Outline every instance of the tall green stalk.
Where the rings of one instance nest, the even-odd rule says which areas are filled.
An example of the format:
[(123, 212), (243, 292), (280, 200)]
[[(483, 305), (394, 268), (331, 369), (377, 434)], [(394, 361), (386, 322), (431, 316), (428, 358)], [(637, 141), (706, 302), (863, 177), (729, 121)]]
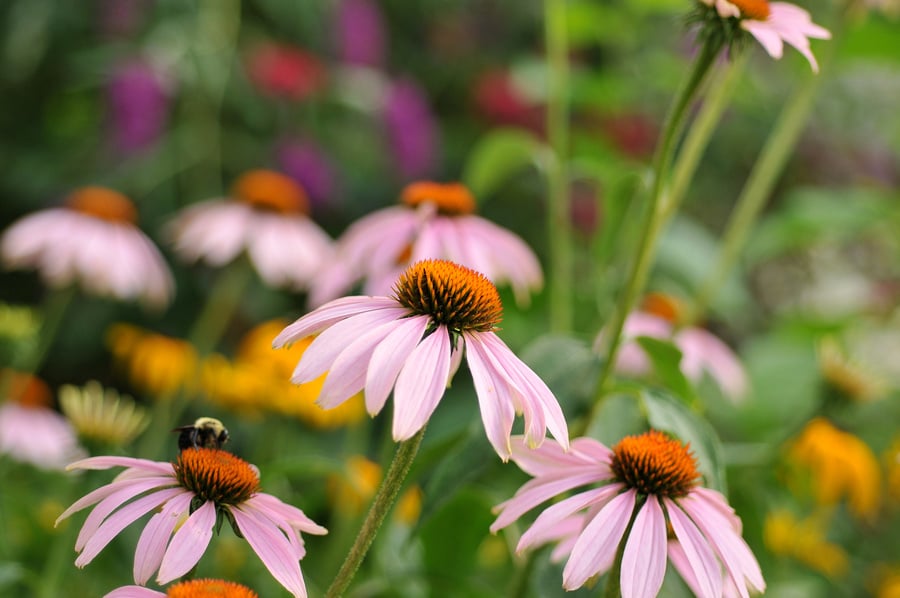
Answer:
[(572, 328), (573, 312), (572, 292), (573, 283), (568, 161), (569, 145), (569, 117), (568, 94), (569, 78), (568, 47), (565, 0), (544, 0), (545, 39), (549, 94), (547, 100), (546, 125), (551, 154), (547, 167), (548, 205), (547, 231), (549, 250), (549, 302), (551, 330), (558, 332), (568, 331)]
[(331, 585), (326, 592), (326, 598), (336, 598), (343, 595), (358, 570), (390, 509), (394, 504), (418, 450), (425, 433), (425, 426), (411, 438), (399, 444), (388, 470), (374, 498), (373, 502), (354, 543)]
[(652, 186), (648, 204), (645, 209), (645, 219), (642, 229), (642, 234), (628, 279), (617, 306), (613, 321), (607, 330), (608, 346), (605, 352), (606, 358), (598, 379), (594, 403), (595, 411), (605, 393), (621, 343), (621, 335), (625, 320), (643, 289), (647, 279), (659, 237), (666, 219), (663, 198), (676, 143), (682, 129), (687, 110), (702, 84), (721, 47), (721, 42), (711, 36), (705, 42), (695, 60), (693, 67), (671, 106), (656, 149), (653, 162)]

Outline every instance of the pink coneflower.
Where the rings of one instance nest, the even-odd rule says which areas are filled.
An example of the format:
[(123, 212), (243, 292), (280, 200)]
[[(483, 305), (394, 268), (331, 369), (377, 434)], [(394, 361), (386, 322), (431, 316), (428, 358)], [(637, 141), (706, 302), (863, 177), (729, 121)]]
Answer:
[(125, 300), (140, 299), (153, 306), (165, 306), (173, 293), (173, 280), (165, 261), (153, 243), (135, 225), (137, 218), (136, 208), (124, 195), (104, 187), (90, 186), (78, 189), (68, 196), (63, 207), (44, 210), (26, 216), (9, 227), (0, 240), (0, 255), (7, 268), (36, 268), (46, 283), (54, 287), (64, 287), (76, 282), (89, 293)]
[(228, 581), (213, 579), (200, 579), (180, 582), (169, 587), (166, 592), (155, 591), (141, 586), (126, 586), (118, 588), (106, 594), (103, 598), (259, 598), (257, 593), (243, 585)]
[(303, 189), (287, 176), (270, 170), (252, 170), (242, 175), (233, 186), (232, 197), (206, 201), (185, 208), (170, 224), (170, 231), (177, 254), (187, 261), (202, 260), (213, 266), (221, 266), (233, 261), (245, 248), (253, 265), (266, 283), (273, 286), (288, 286), (300, 291), (304, 288), (323, 262), (331, 256), (331, 239), (307, 216), (309, 208), (307, 196)]
[[(635, 339), (642, 337), (648, 337), (671, 341), (682, 352), (681, 369), (685, 376), (695, 383), (700, 382), (705, 374), (709, 374), (721, 388), (725, 396), (734, 401), (744, 398), (748, 390), (748, 382), (744, 369), (735, 353), (721, 340), (706, 330), (696, 327), (686, 327), (676, 330), (673, 321), (677, 319), (678, 306), (673, 300), (664, 295), (653, 293), (646, 298), (642, 310), (633, 312), (627, 317), (622, 332), (624, 341), (616, 363), (616, 370), (631, 376), (644, 376), (652, 370), (650, 360)], [(594, 346), (599, 349), (606, 345), (605, 333), (601, 332)]]
[(573, 543), (563, 573), (563, 588), (573, 590), (611, 568), (623, 541), (620, 581), (622, 598), (655, 596), (660, 591), (668, 559), (697, 596), (720, 597), (723, 591), (746, 598), (751, 590), (764, 591), (765, 583), (756, 560), (741, 536), (741, 523), (721, 493), (699, 486), (695, 459), (684, 445), (656, 430), (622, 439), (612, 450), (590, 438), (575, 439), (568, 453), (551, 444), (532, 451), (518, 436), (512, 444), (514, 461), (534, 478), (521, 487), (514, 497), (497, 506), (500, 515), (490, 528), (494, 532), (511, 524), (526, 512), (556, 496), (578, 487), (600, 484), (558, 502), (544, 510), (518, 541), (517, 552), (532, 547), (559, 533), (558, 526), (576, 524), (582, 515), (584, 524)]
[(753, 35), (769, 54), (776, 59), (781, 59), (784, 41), (793, 46), (809, 61), (813, 71), (818, 72), (818, 65), (811, 51), (809, 39), (830, 39), (831, 35), (829, 31), (813, 23), (807, 11), (793, 4), (782, 2), (769, 2), (765, 0), (699, 0), (708, 6), (713, 7), (722, 19), (735, 18), (739, 20), (741, 28)]
[(51, 408), (51, 392), (47, 384), (35, 376), (0, 369), (0, 388), (6, 388), (6, 397), (0, 397), (5, 403), (0, 406), (0, 454), (7, 455), (17, 461), (30, 464), (43, 469), (62, 470), (71, 461), (85, 456), (85, 450), (79, 445), (75, 430), (65, 418)]
[(329, 372), (317, 401), (324, 409), (334, 408), (364, 388), (366, 407), (372, 416), (381, 411), (393, 387), (394, 395), (393, 437), (397, 441), (408, 439), (425, 425), (444, 393), (465, 352), (478, 398), (487, 438), (504, 461), (511, 455), (509, 441), (515, 413), (524, 413), (526, 437), (532, 446), (540, 445), (548, 429), (561, 445), (568, 446), (567, 423), (553, 394), (536, 374), (518, 359), (493, 331), (502, 317), (502, 306), (495, 286), (481, 274), (448, 261), (426, 259), (409, 267), (396, 283), (394, 297), (355, 296), (334, 300), (294, 322), (273, 340), (275, 348), (318, 334), (299, 362), (291, 381), (300, 385)]
[(299, 562), (306, 553), (300, 532), (325, 535), (326, 530), (309, 519), (302, 511), (260, 491), (258, 470), (245, 461), (225, 451), (205, 448), (190, 448), (181, 452), (175, 463), (112, 456), (94, 457), (72, 463), (68, 468), (98, 470), (121, 466), (127, 468), (113, 482), (95, 490), (74, 503), (58, 518), (57, 523), (80, 510), (97, 505), (86, 519), (76, 541), (75, 550), (80, 553), (75, 562), (78, 567), (83, 567), (92, 561), (105, 546), (126, 527), (147, 513), (154, 512), (138, 540), (133, 571), (135, 582), (143, 586), (158, 569), (156, 582), (165, 584), (187, 574), (199, 561), (211, 539), (217, 520), (224, 518), (231, 523), (236, 533), (245, 538), (274, 578), (295, 596), (305, 598), (307, 594)]
[(460, 183), (416, 182), (407, 186), (401, 194), (401, 205), (380, 210), (366, 216), (349, 227), (339, 240), (333, 267), (323, 268), (310, 293), (310, 303), (315, 306), (342, 295), (358, 280), (364, 280), (363, 292), (372, 295), (387, 295), (398, 277), (409, 264), (422, 259), (446, 259), (477, 270), (497, 284), (509, 282), (520, 302), (527, 301), (529, 291), (539, 289), (543, 283), (540, 265), (531, 249), (516, 235), (474, 214), (476, 203), (470, 191)]

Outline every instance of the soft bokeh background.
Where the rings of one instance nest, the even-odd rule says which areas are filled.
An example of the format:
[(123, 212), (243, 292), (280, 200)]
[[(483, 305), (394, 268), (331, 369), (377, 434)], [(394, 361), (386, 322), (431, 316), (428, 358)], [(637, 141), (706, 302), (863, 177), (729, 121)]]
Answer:
[[(335, 238), (358, 217), (395, 202), (404, 184), (418, 179), (464, 180), (478, 196), (480, 213), (525, 238), (546, 264), (545, 183), (541, 158), (547, 85), (541, 4), (508, 0), (446, 2), (435, 0), (95, 0), (88, 2), (8, 0), (0, 8), (0, 230), (27, 213), (58, 204), (75, 187), (98, 184), (122, 191), (138, 204), (141, 228), (161, 246), (177, 278), (173, 305), (161, 312), (81, 295), (75, 296), (37, 374), (54, 390), (95, 380), (159, 414), (158, 401), (174, 392), (191, 399), (178, 424), (211, 414), (230, 427), (231, 450), (261, 467), (263, 490), (296, 505), (332, 532), (308, 539), (303, 567), (312, 596), (321, 595), (346, 552), (392, 448), (386, 413), (372, 421), (358, 410), (327, 420), (286, 384), (296, 356), (275, 355), (267, 344), (282, 325), (305, 313), (305, 296), (251, 282), (210, 357), (182, 344), (221, 274), (209, 267), (180, 264), (169, 251), (162, 227), (183, 206), (226, 194), (235, 177), (252, 168), (280, 169), (303, 185), (312, 200), (312, 217)], [(895, 595), (900, 591), (900, 405), (900, 234), (900, 24), (887, 3), (884, 11), (855, 12), (822, 79), (809, 121), (738, 266), (702, 323), (737, 350), (753, 386), (747, 401), (732, 406), (708, 380), (696, 386), (700, 416), (677, 400), (679, 386), (661, 355), (658, 373), (635, 392), (609, 398), (590, 433), (608, 444), (651, 423), (691, 440), (738, 513), (774, 596)], [(573, 245), (575, 249), (574, 327), (570, 333), (549, 335), (546, 295), (518, 308), (505, 288), (502, 338), (553, 387), (572, 422), (587, 410), (600, 360), (589, 351), (594, 337), (609, 318), (635, 243), (636, 199), (667, 106), (695, 48), (684, 24), (691, 3), (677, 0), (577, 1), (567, 3), (571, 66)], [(532, 596), (562, 596), (560, 567), (540, 553), (525, 570), (513, 550), (520, 528), (490, 536), (491, 507), (510, 496), (526, 477), (512, 464), (502, 465), (483, 438), (470, 379), (462, 370), (438, 409), (410, 479), (408, 501), (380, 536), (353, 589), (353, 596), (498, 596), (526, 578)], [(709, 270), (723, 225), (782, 105), (810, 68), (792, 48), (777, 62), (749, 43), (750, 62), (678, 215), (664, 236), (649, 288), (688, 300)], [(74, 475), (44, 471), (1, 456), (0, 595), (98, 596), (129, 581), (138, 525), (121, 535), (84, 570), (74, 568), (73, 539), (83, 515), (54, 529), (52, 521), (74, 499), (113, 477), (111, 471)], [(32, 271), (2, 271), (0, 277), (0, 365), (11, 368), (40, 334), (41, 315), (52, 296)], [(246, 545), (226, 529), (202, 559), (198, 572), (245, 582), (264, 596), (284, 595)], [(172, 459), (177, 449), (165, 423), (152, 422), (146, 433), (116, 451), (145, 458)], [(809, 3), (815, 22), (832, 27), (838, 2)], [(807, 424), (819, 416), (853, 436), (825, 435)], [(663, 593), (688, 593), (673, 574)], [(604, 581), (573, 594), (598, 595)]]

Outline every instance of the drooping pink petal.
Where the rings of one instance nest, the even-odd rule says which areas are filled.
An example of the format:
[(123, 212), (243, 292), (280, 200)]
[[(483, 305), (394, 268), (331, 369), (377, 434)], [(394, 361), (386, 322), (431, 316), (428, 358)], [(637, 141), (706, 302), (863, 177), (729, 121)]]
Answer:
[(563, 586), (568, 590), (573, 590), (583, 585), (590, 578), (611, 565), (635, 507), (636, 491), (631, 489), (613, 498), (585, 528), (575, 545), (563, 571)]
[(268, 516), (274, 521), (281, 520), (286, 520), (293, 526), (300, 531), (316, 535), (323, 535), (328, 533), (327, 529), (315, 523), (298, 508), (283, 502), (277, 498), (271, 495), (263, 493), (258, 493), (251, 498), (248, 503)]
[(166, 594), (161, 592), (155, 591), (145, 587), (137, 586), (131, 585), (133, 586), (125, 586), (115, 589), (104, 595), (104, 598), (165, 598)]
[(297, 320), (285, 328), (273, 341), (273, 348), (279, 348), (320, 332), (340, 321), (358, 314), (375, 310), (389, 308), (395, 308), (398, 304), (395, 300), (387, 297), (350, 296), (342, 298), (329, 302)]
[(450, 367), (450, 343), (449, 334), (446, 327), (441, 325), (420, 343), (410, 355), (399, 374), (394, 389), (394, 415), (392, 432), (394, 441), (406, 440), (411, 437), (423, 427), (437, 406), (447, 387)]
[[(668, 540), (667, 547), (669, 559), (692, 593), (696, 596), (701, 595), (701, 590), (693, 570), (681, 544), (676, 540)], [(744, 598), (748, 598), (745, 594)], [(746, 595), (746, 588), (744, 592)]]
[(505, 527), (536, 506), (556, 496), (575, 488), (599, 481), (597, 473), (590, 470), (586, 470), (579, 474), (570, 474), (558, 477), (542, 479), (533, 479), (521, 487), (512, 498), (496, 506), (494, 510), (501, 513), (491, 527), (492, 531)]
[(647, 596), (656, 596), (661, 588), (666, 568), (666, 525), (665, 516), (656, 496), (648, 495), (645, 504), (640, 508), (628, 536), (623, 554), (620, 580), (622, 598), (641, 598)]
[(681, 509), (676, 502), (670, 499), (664, 499), (667, 514), (678, 541), (684, 550), (685, 556), (693, 571), (701, 597), (717, 598), (722, 595), (722, 580), (721, 567), (707, 541), (694, 523)]
[(511, 438), (512, 458), (521, 469), (533, 477), (538, 477), (548, 475), (556, 475), (571, 468), (578, 469), (586, 466), (597, 467), (599, 472), (606, 479), (610, 478), (609, 467), (612, 451), (600, 442), (588, 437), (581, 437), (572, 441), (570, 448), (567, 452), (558, 444), (545, 443), (535, 449), (529, 448), (522, 436), (516, 435)]
[(295, 556), (295, 550), (285, 536), (274, 523), (255, 513), (239, 507), (230, 509), (242, 534), (259, 557), (263, 564), (276, 580), (297, 598), (307, 598), (307, 593), (298, 560)]
[[(545, 536), (548, 532), (562, 521), (582, 510), (597, 505), (606, 505), (622, 491), (622, 484), (611, 484), (598, 488), (590, 489), (567, 498), (547, 508), (538, 516), (533, 524), (521, 537), (516, 549), (518, 553), (534, 545), (538, 539)], [(491, 531), (494, 532), (501, 527), (495, 522), (491, 527)], [(518, 508), (514, 503), (506, 508)]]
[(93, 535), (86, 542), (83, 550), (75, 562), (76, 566), (83, 567), (92, 561), (95, 556), (116, 536), (126, 527), (142, 516), (184, 491), (182, 488), (170, 488), (144, 496), (128, 504), (106, 519)]
[(159, 572), (157, 576), (157, 583), (165, 584), (188, 573), (199, 561), (208, 546), (212, 536), (216, 518), (216, 505), (211, 501), (207, 501), (203, 505), (193, 512), (173, 536), (159, 566)]
[(467, 343), (466, 354), (467, 360), (475, 388), (483, 423), (487, 437), (494, 449), (505, 463), (512, 454), (510, 443), (510, 437), (515, 417), (512, 397), (510, 396), (506, 380), (493, 369), (481, 343)]
[(152, 471), (164, 475), (174, 476), (174, 469), (171, 463), (156, 462), (144, 459), (114, 456), (98, 456), (77, 461), (67, 466), (67, 470), (81, 469), (98, 470), (104, 470), (109, 468), (118, 466)]
[(181, 517), (187, 514), (194, 495), (187, 490), (167, 502), (160, 511), (151, 517), (141, 534), (136, 547), (133, 574), (135, 583), (145, 585), (155, 571), (159, 568), (166, 550), (167, 543)]
[(374, 416), (382, 409), (402, 367), (420, 341), (430, 321), (428, 316), (415, 316), (398, 321), (395, 328), (373, 352), (366, 375), (365, 392), (365, 399), (367, 411)]
[(132, 487), (136, 482), (147, 478), (142, 476), (138, 478), (122, 478), (92, 491), (74, 503), (61, 514), (56, 520), (55, 525), (77, 512), (101, 501), (123, 488)]

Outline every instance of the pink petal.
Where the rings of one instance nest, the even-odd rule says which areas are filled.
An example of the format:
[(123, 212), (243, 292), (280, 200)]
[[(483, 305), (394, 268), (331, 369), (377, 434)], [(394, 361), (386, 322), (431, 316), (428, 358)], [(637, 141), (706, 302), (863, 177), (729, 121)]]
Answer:
[(629, 522), (635, 506), (636, 494), (635, 490), (628, 490), (612, 499), (585, 528), (574, 546), (563, 572), (563, 585), (566, 590), (573, 590), (582, 586), (591, 577), (611, 566), (616, 552)]
[(365, 399), (367, 410), (373, 416), (381, 410), (405, 362), (421, 340), (430, 320), (428, 316), (417, 316), (399, 320), (395, 328), (374, 351), (371, 358), (366, 376), (365, 391)]
[(157, 462), (149, 460), (126, 457), (108, 456), (102, 456), (98, 457), (92, 457), (74, 462), (67, 466), (67, 470), (81, 469), (98, 470), (102, 470), (118, 466), (150, 471), (165, 475), (169, 475), (174, 476), (174, 469), (171, 463), (163, 462)]
[(95, 556), (116, 536), (126, 527), (142, 516), (184, 491), (182, 488), (171, 488), (156, 492), (138, 499), (123, 507), (108, 518), (86, 542), (84, 549), (75, 561), (76, 566), (83, 567), (92, 561)]
[(648, 495), (646, 502), (640, 509), (629, 534), (623, 554), (621, 573), (621, 590), (622, 598), (641, 598), (645, 596), (656, 596), (661, 588), (666, 568), (666, 525), (665, 516), (656, 496)]
[[(604, 509), (613, 499), (623, 495), (618, 494), (622, 488), (622, 484), (612, 484), (581, 492), (552, 505), (543, 511), (528, 530), (523, 534), (518, 543), (516, 550), (520, 552), (535, 544), (539, 538), (543, 537), (564, 520), (582, 510), (597, 505), (603, 505)], [(610, 517), (608, 513), (605, 517)]]
[(160, 512), (153, 515), (142, 532), (136, 547), (133, 574), (135, 583), (145, 585), (155, 571), (159, 568), (166, 550), (166, 545), (181, 517), (187, 514), (194, 495), (190, 491), (185, 491), (180, 495), (176, 496), (166, 503)]
[(352, 342), (344, 348), (334, 361), (324, 383), (317, 402), (323, 409), (330, 409), (342, 403), (364, 388), (370, 361), (375, 350), (399, 324), (396, 319), (386, 323), (378, 325), (362, 333)]
[(216, 520), (216, 505), (211, 501), (207, 501), (203, 505), (193, 512), (173, 536), (159, 566), (159, 572), (157, 576), (157, 583), (165, 584), (186, 574), (197, 564), (208, 546), (213, 534), (213, 530)]
[(612, 451), (601, 443), (591, 438), (583, 437), (573, 440), (569, 451), (565, 451), (560, 445), (546, 443), (534, 449), (529, 448), (523, 437), (516, 435), (511, 438), (512, 458), (522, 470), (534, 477), (549, 475), (557, 475), (569, 468), (579, 469), (584, 466), (595, 466), (603, 473), (605, 479), (611, 477), (609, 466)]
[(274, 578), (296, 597), (301, 598), (306, 598), (307, 594), (298, 559), (294, 557), (295, 551), (289, 541), (274, 523), (256, 514), (238, 507), (230, 509), (241, 532), (257, 555)]
[(441, 325), (430, 335), (423, 340), (410, 355), (399, 374), (394, 389), (394, 399), (393, 440), (400, 441), (408, 439), (421, 429), (436, 408), (446, 389), (448, 382), (450, 363), (450, 343), (449, 334), (446, 327)]
[(271, 495), (263, 493), (257, 493), (247, 502), (255, 508), (263, 512), (271, 519), (275, 521), (280, 520), (285, 520), (298, 530), (308, 533), (318, 535), (324, 535), (328, 533), (327, 529), (315, 523), (298, 508), (283, 502), (277, 498)]
[(350, 296), (332, 301), (305, 315), (286, 327), (273, 341), (273, 348), (279, 348), (320, 332), (340, 321), (358, 314), (380, 309), (395, 308), (399, 305), (396, 300), (386, 297)]
[(512, 454), (510, 443), (510, 437), (515, 417), (513, 402), (508, 390), (506, 380), (494, 371), (481, 343), (475, 342), (469, 344), (467, 336), (466, 358), (475, 388), (483, 423), (488, 440), (503, 461), (507, 461)]
[(706, 597), (717, 598), (722, 595), (722, 582), (721, 567), (708, 542), (694, 523), (681, 509), (676, 502), (670, 499), (664, 499), (667, 513), (676, 537), (684, 550), (685, 555), (692, 570), (701, 596)]
[(144, 587), (131, 585), (133, 586), (124, 586), (111, 591), (104, 596), (104, 598), (165, 598), (166, 594), (161, 592), (155, 591)]
[(132, 487), (136, 482), (135, 480), (140, 481), (147, 478), (143, 476), (136, 478), (123, 478), (101, 487), (89, 493), (74, 503), (61, 514), (56, 520), (55, 525), (67, 518), (74, 513), (99, 502), (116, 492), (124, 488)]

